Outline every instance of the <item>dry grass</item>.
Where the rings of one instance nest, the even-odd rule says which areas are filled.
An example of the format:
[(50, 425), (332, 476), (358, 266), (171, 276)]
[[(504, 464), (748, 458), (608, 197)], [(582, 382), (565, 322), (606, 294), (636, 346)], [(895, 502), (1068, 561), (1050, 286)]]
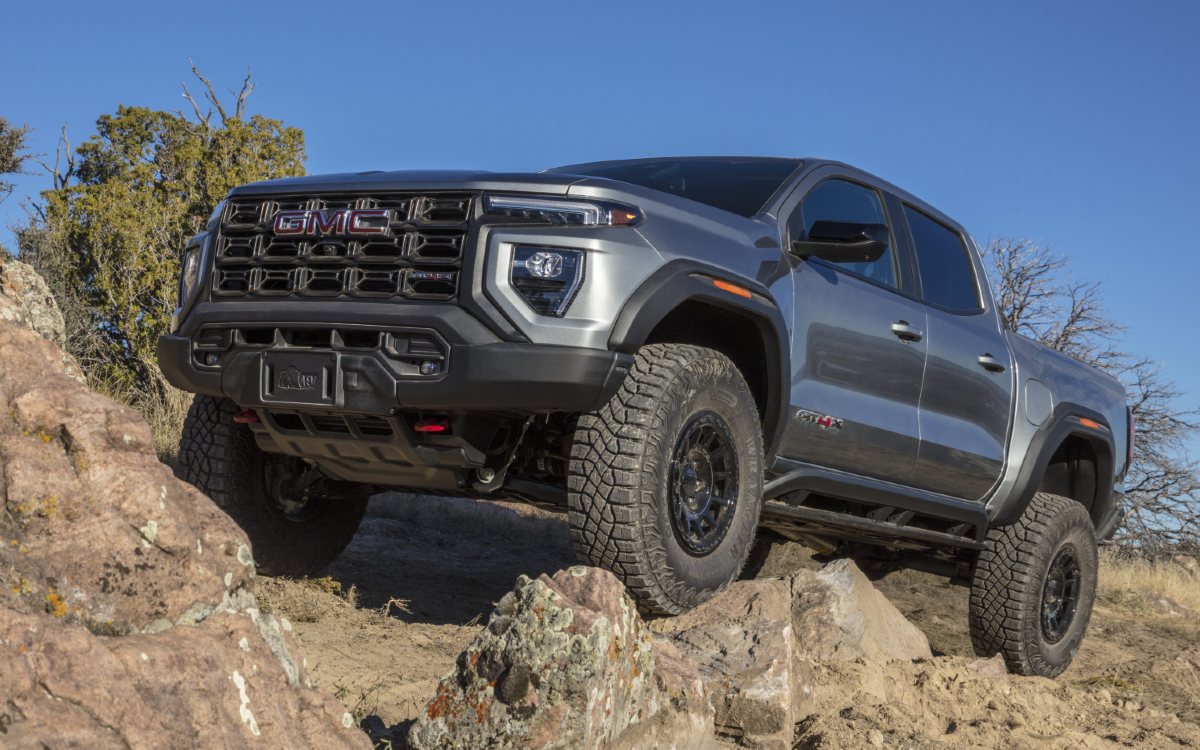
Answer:
[(1135, 608), (1144, 607), (1148, 599), (1164, 598), (1195, 612), (1200, 612), (1200, 576), (1169, 560), (1152, 560), (1124, 557), (1106, 551), (1102, 556), (1099, 581), (1099, 594), (1102, 600), (1114, 605)]
[(266, 613), (285, 617), (294, 622), (308, 623), (320, 621), (328, 617), (345, 616), (347, 612), (357, 607), (357, 590), (352, 586), (345, 591), (340, 583), (328, 576), (323, 577), (295, 579), (261, 577), (255, 578), (255, 593), (261, 610)]

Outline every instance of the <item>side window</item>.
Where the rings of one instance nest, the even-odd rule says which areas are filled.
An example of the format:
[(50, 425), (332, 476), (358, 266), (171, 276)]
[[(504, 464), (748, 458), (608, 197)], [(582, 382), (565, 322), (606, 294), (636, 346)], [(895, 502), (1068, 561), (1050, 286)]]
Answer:
[(968, 251), (959, 233), (905, 204), (904, 211), (913, 237), (924, 299), (928, 302), (956, 312), (971, 312), (979, 310), (981, 306), (977, 282)]
[[(887, 224), (880, 196), (872, 189), (843, 180), (833, 179), (819, 184), (804, 198), (790, 223), (793, 239), (807, 237), (815, 222), (824, 221)], [(898, 287), (894, 247), (889, 246), (878, 260), (873, 262), (839, 263), (838, 267), (893, 288)]]

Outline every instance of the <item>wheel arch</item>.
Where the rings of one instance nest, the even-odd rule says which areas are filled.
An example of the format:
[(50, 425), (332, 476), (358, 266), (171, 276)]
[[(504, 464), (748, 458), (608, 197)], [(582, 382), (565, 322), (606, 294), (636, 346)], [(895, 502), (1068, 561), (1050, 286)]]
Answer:
[[(685, 343), (710, 347), (727, 355), (741, 371), (758, 403), (763, 430), (766, 465), (773, 460), (786, 423), (790, 359), (786, 321), (768, 290), (759, 283), (714, 267), (689, 261), (673, 261), (657, 271), (636, 290), (619, 313), (609, 340), (610, 349), (631, 355), (648, 343)], [(717, 287), (717, 280), (743, 290), (739, 293)]]
[(1061, 403), (1045, 427), (1034, 436), (1026, 453), (1015, 488), (991, 521), (991, 526), (1001, 526), (1016, 522), (1039, 490), (1077, 500), (1088, 512), (1097, 530), (1111, 515), (1113, 499), (1115, 448), (1111, 427), (1100, 413), (1077, 404)]

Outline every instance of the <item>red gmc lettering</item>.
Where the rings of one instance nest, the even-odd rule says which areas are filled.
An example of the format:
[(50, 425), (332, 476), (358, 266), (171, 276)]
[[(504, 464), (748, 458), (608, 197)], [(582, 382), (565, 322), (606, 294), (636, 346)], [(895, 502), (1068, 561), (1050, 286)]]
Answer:
[(337, 234), (345, 234), (359, 236), (384, 234), (387, 230), (389, 212), (385, 210), (342, 210), (332, 211), (308, 210), (279, 211), (275, 216), (273, 224), (273, 233), (279, 236), (315, 236)]

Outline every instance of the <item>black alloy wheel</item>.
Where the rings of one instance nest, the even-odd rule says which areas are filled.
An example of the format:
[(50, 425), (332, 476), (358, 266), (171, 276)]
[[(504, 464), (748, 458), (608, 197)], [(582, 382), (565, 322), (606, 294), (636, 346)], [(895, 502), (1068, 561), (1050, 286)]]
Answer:
[(1048, 643), (1058, 643), (1069, 629), (1078, 607), (1082, 574), (1077, 552), (1073, 545), (1068, 544), (1061, 549), (1048, 569), (1043, 589), (1041, 613), (1043, 633)]
[(670, 503), (672, 527), (678, 541), (688, 552), (697, 556), (707, 555), (718, 546), (725, 537), (735, 513), (738, 493), (738, 464), (730, 428), (720, 416), (711, 411), (704, 411), (692, 419), (677, 440), (671, 466)]

